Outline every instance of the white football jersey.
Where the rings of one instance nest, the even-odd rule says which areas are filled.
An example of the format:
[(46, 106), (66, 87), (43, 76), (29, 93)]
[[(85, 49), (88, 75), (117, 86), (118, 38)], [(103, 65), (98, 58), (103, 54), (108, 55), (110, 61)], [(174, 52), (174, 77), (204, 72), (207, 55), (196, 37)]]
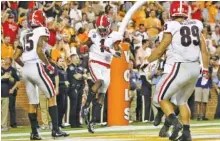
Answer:
[[(173, 65), (175, 62), (175, 58), (172, 57), (174, 57), (173, 54), (172, 50), (173, 52), (171, 45), (169, 45), (166, 50), (166, 56), (167, 56), (165, 65), (164, 66), (164, 73), (170, 73), (172, 69)], [(163, 33), (165, 32), (161, 31), (158, 36), (159, 40), (159, 42), (161, 42), (163, 37)]]
[(89, 53), (89, 60), (94, 60), (102, 62), (108, 64), (110, 64), (112, 60), (113, 55), (107, 51), (101, 52), (101, 42), (103, 42), (105, 47), (109, 47), (109, 48), (113, 49), (113, 46), (115, 42), (120, 41), (123, 39), (122, 35), (118, 32), (113, 31), (107, 36), (103, 38), (97, 33), (96, 29), (93, 29), (92, 31), (91, 29), (88, 35), (88, 36), (91, 40), (93, 44), (90, 48)]
[(37, 53), (37, 47), (38, 41), (41, 36), (49, 36), (49, 32), (47, 28), (45, 27), (37, 27), (39, 28), (31, 29), (27, 29), (21, 32), (20, 38), (20, 42), (22, 46), (23, 50), (22, 57), (22, 61), (23, 59), (24, 63), (33, 63), (40, 62), (40, 59)]
[(194, 62), (199, 60), (200, 50), (200, 38), (203, 27), (203, 24), (198, 20), (185, 20), (184, 22), (170, 21), (166, 22), (164, 28), (164, 33), (171, 33), (172, 35), (172, 40), (167, 53), (166, 52), (167, 58), (167, 62), (168, 64), (170, 60), (172, 62), (170, 63), (177, 62)]

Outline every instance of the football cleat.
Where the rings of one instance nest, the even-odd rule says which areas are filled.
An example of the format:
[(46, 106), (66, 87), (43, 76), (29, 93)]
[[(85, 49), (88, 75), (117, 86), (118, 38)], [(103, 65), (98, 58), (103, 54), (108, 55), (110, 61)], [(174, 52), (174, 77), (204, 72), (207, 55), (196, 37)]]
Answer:
[(169, 129), (170, 128), (164, 125), (163, 126), (161, 129), (159, 133), (159, 137), (169, 137), (169, 132), (168, 134)]
[(94, 133), (95, 125), (95, 123), (90, 121), (90, 123), (89, 121), (87, 128), (88, 126), (88, 132), (93, 133)]
[(69, 136), (69, 134), (60, 130), (60, 129), (56, 130), (52, 130), (52, 135), (51, 133), (52, 137), (56, 138), (57, 137), (65, 137)]
[(183, 132), (182, 136), (181, 136), (176, 140), (179, 141), (192, 141), (192, 138), (190, 132)]
[(42, 140), (42, 139), (39, 135), (38, 133), (31, 133), (30, 140)]
[(168, 138), (171, 140), (175, 140), (178, 136), (179, 131), (181, 131), (182, 127), (181, 123), (179, 121), (174, 125), (173, 126), (173, 130), (171, 136)]

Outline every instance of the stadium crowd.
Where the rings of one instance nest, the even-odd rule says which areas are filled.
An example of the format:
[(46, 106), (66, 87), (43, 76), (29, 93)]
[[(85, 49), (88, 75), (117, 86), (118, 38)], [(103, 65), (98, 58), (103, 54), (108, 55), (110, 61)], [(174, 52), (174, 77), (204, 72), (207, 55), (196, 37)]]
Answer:
[[(21, 74), (21, 67), (12, 61), (13, 54), (19, 43), (20, 32), (29, 27), (28, 15), (35, 9), (42, 9), (45, 13), (47, 17), (47, 24), (50, 34), (47, 47), (51, 48), (51, 52), (46, 52), (48, 58), (56, 69), (56, 73), (52, 74), (48, 73), (57, 89), (58, 94), (57, 98), (59, 117), (59, 126), (62, 128), (69, 124), (73, 128), (77, 128), (81, 127), (82, 121), (80, 114), (80, 110), (86, 99), (89, 87), (88, 82), (92, 79), (88, 68), (88, 54), (89, 50), (85, 43), (88, 39), (88, 32), (95, 27), (95, 21), (97, 16), (105, 14), (109, 17), (113, 31), (117, 31), (126, 13), (132, 6), (134, 2), (125, 1), (123, 2), (111, 1), (113, 2), (103, 1), (88, 2), (82, 1), (65, 1), (61, 2), (57, 1), (43, 1), (39, 2), (35, 1), (1, 1), (1, 22), (2, 26), (1, 35), (1, 80), (2, 86), (1, 90), (2, 116), (2, 130), (7, 132), (8, 128), (7, 120), (10, 115), (10, 127), (17, 127), (15, 115), (16, 109), (16, 97)], [(140, 71), (140, 66), (143, 62), (144, 58), (150, 55), (152, 51), (156, 48), (160, 41), (158, 37), (163, 28), (164, 23), (169, 20), (169, 10), (170, 2), (148, 2), (135, 12), (127, 27), (124, 37), (124, 41), (130, 44), (130, 60), (129, 64), (130, 76), (130, 122), (138, 121), (143, 122), (153, 121), (157, 111), (152, 102), (152, 98), (154, 94), (156, 86), (163, 72), (163, 66), (166, 56), (148, 66), (144, 72)], [(206, 86), (200, 86), (201, 78), (198, 78), (198, 82), (195, 89), (195, 93), (190, 101), (190, 106), (196, 115), (198, 120), (208, 120), (205, 116), (206, 112), (206, 106), (210, 96), (210, 92), (218, 96), (218, 105), (216, 111), (215, 118), (220, 118), (220, 71), (219, 67), (220, 61), (220, 2), (210, 2), (199, 1), (195, 2), (188, 2), (190, 11), (188, 17), (203, 21), (204, 27), (203, 34), (206, 40), (207, 48), (210, 54), (210, 79)], [(40, 104), (42, 124), (41, 127), (42, 130), (50, 128), (50, 120), (48, 112), (48, 104), (47, 99), (40, 91)], [(104, 105), (101, 115), (101, 123), (107, 122), (107, 107)], [(194, 97), (197, 105), (195, 112), (194, 108)], [(10, 114), (7, 112), (9, 107)]]

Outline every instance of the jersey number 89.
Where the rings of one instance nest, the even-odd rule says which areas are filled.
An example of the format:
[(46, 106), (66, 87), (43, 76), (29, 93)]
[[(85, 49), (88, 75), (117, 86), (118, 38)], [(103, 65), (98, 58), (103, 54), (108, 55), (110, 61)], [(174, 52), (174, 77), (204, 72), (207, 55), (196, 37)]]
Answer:
[[(200, 43), (199, 28), (198, 27), (194, 25), (194, 27), (193, 25), (190, 30), (190, 27), (186, 26), (183, 26), (180, 30), (181, 40), (181, 44), (185, 47), (186, 47), (190, 46), (193, 41), (193, 44), (196, 46), (198, 46)], [(196, 38), (195, 40), (192, 40), (191, 33), (193, 37), (197, 37)]]

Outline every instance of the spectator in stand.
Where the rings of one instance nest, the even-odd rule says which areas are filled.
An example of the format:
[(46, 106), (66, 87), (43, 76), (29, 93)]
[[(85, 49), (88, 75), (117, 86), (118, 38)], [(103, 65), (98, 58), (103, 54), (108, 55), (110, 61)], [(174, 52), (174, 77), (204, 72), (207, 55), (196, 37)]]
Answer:
[(162, 16), (160, 18), (161, 23), (162, 27), (168, 20), (169, 22), (169, 12), (164, 11), (162, 14)]
[(24, 13), (19, 16), (22, 16), (18, 18), (19, 29), (18, 30), (18, 39), (20, 37), (20, 33), (24, 30), (28, 28), (27, 26), (28, 26), (27, 22), (27, 18)]
[(216, 5), (217, 2), (216, 1), (212, 1), (211, 4), (211, 5), (208, 10), (209, 12), (209, 23), (211, 27), (211, 29), (213, 32), (216, 24), (216, 17), (218, 13), (217, 4)]
[(54, 17), (54, 10), (53, 10), (55, 3), (55, 1), (45, 1), (43, 7), (44, 5), (43, 10), (45, 13), (47, 18)]
[(116, 14), (115, 14), (112, 6), (108, 5), (106, 5), (105, 10), (105, 14), (109, 16), (108, 17), (110, 21), (112, 28), (112, 30), (117, 30), (116, 16)]
[(208, 10), (210, 6), (210, 2), (205, 2), (205, 6), (202, 11), (202, 18), (205, 25), (207, 25), (207, 24), (209, 21), (208, 22), (209, 18), (209, 10)]
[(1, 47), (1, 57), (2, 59), (6, 59), (7, 57), (11, 57), (12, 58), (14, 53), (14, 49), (12, 45), (11, 43), (10, 45), (10, 37), (9, 36), (5, 36)]
[[(18, 31), (18, 26), (16, 22), (15, 24), (14, 18), (14, 14), (10, 12), (8, 16), (7, 15), (3, 15), (3, 17), (5, 16), (7, 17), (5, 21), (4, 20), (2, 25), (3, 29), (3, 34), (4, 38), (5, 36), (9, 36), (10, 38), (10, 44), (12, 44), (13, 46), (14, 41), (16, 38)], [(7, 11), (9, 11), (8, 9)]]
[(130, 9), (133, 5), (131, 1), (125, 1), (124, 3), (126, 12)]
[[(136, 11), (135, 12), (132, 17), (132, 19), (135, 23), (135, 27), (138, 27), (138, 25), (140, 29), (140, 25), (144, 25), (144, 22), (146, 18), (145, 6), (143, 6)], [(144, 30), (143, 32), (145, 32)]]
[(158, 35), (160, 30), (161, 30), (161, 21), (157, 18), (156, 17), (156, 12), (153, 10), (151, 10), (150, 13), (150, 17), (146, 19), (146, 23), (147, 33), (150, 38), (154, 38)]
[(138, 29), (139, 30), (135, 32), (133, 38), (134, 36), (134, 39), (138, 41), (135, 45), (134, 43), (134, 48), (135, 50), (138, 45), (139, 47), (142, 46), (142, 41), (148, 39), (149, 38), (146, 32), (146, 30), (144, 26), (144, 24), (140, 24)]
[(88, 23), (89, 29), (93, 29), (94, 27), (94, 23), (96, 19), (94, 11), (92, 9), (92, 5), (88, 5), (88, 12), (86, 12), (88, 19)]
[(148, 6), (146, 10), (146, 16), (149, 17), (151, 16), (151, 11), (155, 11), (155, 16), (158, 17), (156, 16), (160, 17), (162, 12), (164, 11), (164, 9), (162, 5), (161, 6), (159, 2), (148, 2)]
[(137, 67), (138, 69), (143, 62), (145, 57), (146, 57), (150, 56), (151, 52), (151, 49), (149, 47), (149, 41), (145, 39), (143, 40), (142, 41), (142, 45), (137, 51), (136, 56), (135, 54), (136, 65), (139, 66), (139, 67)]
[(100, 3), (100, 1), (94, 1), (93, 4), (93, 8), (92, 12), (93, 10), (96, 16), (100, 15), (100, 13), (104, 12), (104, 8)]
[(201, 21), (202, 19), (202, 12), (198, 3), (194, 2), (192, 2), (191, 9), (192, 10), (191, 17), (192, 19), (196, 19)]
[(69, 16), (71, 20), (71, 27), (74, 27), (75, 30), (77, 30), (81, 27), (82, 17), (82, 11), (78, 9), (78, 2), (71, 2), (70, 5), (70, 12)]
[(122, 21), (126, 13), (125, 5), (123, 4), (121, 4), (119, 10), (118, 11), (118, 15), (120, 19), (120, 21)]
[(54, 47), (54, 46), (56, 43), (57, 30), (56, 26), (56, 22), (53, 17), (51, 17), (47, 19), (47, 26), (49, 30), (50, 35), (48, 40), (48, 44), (52, 47)]
[(18, 7), (19, 1), (6, 1), (8, 2), (8, 6), (12, 11), (12, 12), (15, 16), (15, 22), (19, 21), (18, 20)]
[(220, 29), (219, 25), (216, 25), (215, 28), (214, 32), (212, 32), (212, 42), (215, 47), (216, 47), (220, 46)]

